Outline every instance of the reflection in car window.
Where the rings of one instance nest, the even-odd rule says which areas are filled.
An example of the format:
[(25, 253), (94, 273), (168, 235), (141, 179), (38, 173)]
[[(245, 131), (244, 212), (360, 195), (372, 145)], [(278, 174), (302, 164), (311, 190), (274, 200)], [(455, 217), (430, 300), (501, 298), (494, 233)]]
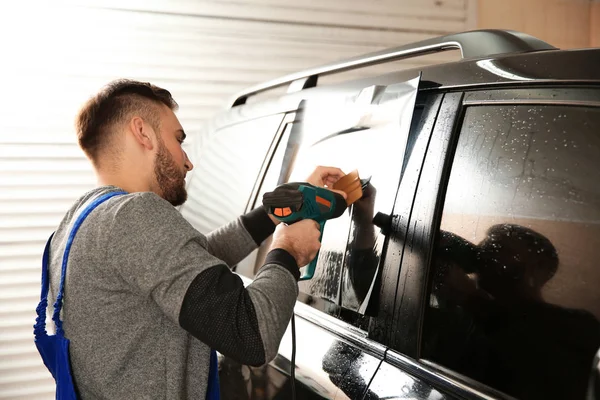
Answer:
[(444, 207), (440, 231), (434, 253), (431, 288), (424, 329), (423, 357), (518, 398), (527, 399), (583, 399), (593, 356), (600, 346), (600, 270), (597, 263), (600, 258), (600, 148), (600, 109), (551, 106), (519, 106), (474, 107), (467, 109), (451, 171)]

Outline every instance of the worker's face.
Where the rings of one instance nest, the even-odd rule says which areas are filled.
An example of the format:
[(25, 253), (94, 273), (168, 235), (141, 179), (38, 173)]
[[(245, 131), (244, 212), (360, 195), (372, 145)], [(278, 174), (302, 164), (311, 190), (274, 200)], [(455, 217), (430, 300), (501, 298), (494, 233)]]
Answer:
[(156, 182), (163, 198), (175, 206), (183, 204), (187, 198), (187, 194), (185, 186), (185, 177), (187, 172), (193, 169), (193, 165), (182, 147), (183, 140), (185, 139), (185, 134), (180, 123), (175, 115), (172, 111), (165, 107), (162, 114), (160, 134), (158, 136), (158, 145), (154, 167)]

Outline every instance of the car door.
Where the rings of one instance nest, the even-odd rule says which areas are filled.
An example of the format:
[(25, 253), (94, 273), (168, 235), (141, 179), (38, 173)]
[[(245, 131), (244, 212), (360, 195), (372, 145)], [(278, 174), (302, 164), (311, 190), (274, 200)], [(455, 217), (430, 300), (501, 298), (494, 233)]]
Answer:
[[(415, 245), (406, 248), (402, 264), (398, 297), (393, 325), (397, 330), (385, 359), (406, 358), (411, 366), (422, 370), (421, 375), (445, 392), (472, 399), (584, 399), (593, 358), (600, 344), (600, 313), (597, 286), (600, 280), (597, 268), (600, 206), (598, 155), (600, 151), (597, 132), (600, 121), (600, 93), (597, 88), (537, 88), (478, 91), (446, 94), (427, 154), (417, 194), (408, 237)], [(400, 326), (409, 326), (413, 334), (405, 335)]]
[[(370, 223), (377, 212), (388, 218), (392, 213), (404, 164), (404, 159), (414, 109), (419, 77), (410, 81), (385, 87), (368, 86), (351, 98), (335, 99), (330, 98), (304, 102), (296, 114), (285, 118), (291, 121), (281, 132), (256, 196), (255, 206), (259, 206), (263, 193), (286, 181), (302, 181), (318, 165), (335, 165), (347, 172), (357, 169), (362, 178), (370, 178), (371, 183), (362, 201), (349, 208), (341, 218), (327, 221), (323, 234), (322, 246), (314, 279), (300, 283), (300, 297), (295, 310), (296, 346), (295, 390), (298, 398), (362, 398), (384, 357), (385, 347), (381, 344), (385, 337), (386, 305), (393, 301), (399, 263), (387, 263), (383, 258), (388, 231)], [(253, 368), (236, 365), (229, 360), (226, 368), (231, 373), (224, 378), (231, 379), (235, 375), (245, 383), (239, 385), (250, 398), (258, 393), (265, 398), (291, 398), (290, 366), (293, 333), (288, 327), (276, 359), (265, 367)], [(256, 254), (255, 269), (261, 267), (268, 242)], [(406, 185), (406, 197), (411, 197), (410, 185)]]

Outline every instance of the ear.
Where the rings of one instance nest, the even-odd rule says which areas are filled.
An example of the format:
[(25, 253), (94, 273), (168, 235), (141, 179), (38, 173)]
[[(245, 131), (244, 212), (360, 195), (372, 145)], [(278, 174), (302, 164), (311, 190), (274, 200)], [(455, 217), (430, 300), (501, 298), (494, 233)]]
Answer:
[(129, 124), (129, 128), (132, 133), (135, 140), (142, 146), (148, 150), (152, 150), (154, 147), (153, 138), (155, 134), (149, 124), (148, 124), (140, 117), (136, 117), (138, 116), (132, 118)]

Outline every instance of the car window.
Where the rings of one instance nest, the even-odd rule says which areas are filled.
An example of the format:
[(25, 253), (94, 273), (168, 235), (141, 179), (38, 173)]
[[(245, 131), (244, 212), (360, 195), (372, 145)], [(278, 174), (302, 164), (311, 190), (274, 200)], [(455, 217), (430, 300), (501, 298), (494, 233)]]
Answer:
[[(381, 258), (381, 254), (385, 237), (372, 222), (376, 211), (391, 213), (398, 184), (404, 143), (397, 126), (390, 125), (385, 128), (360, 130), (330, 138), (315, 145), (298, 157), (290, 181), (301, 180), (316, 165), (338, 165), (345, 173), (357, 170), (362, 178), (371, 178), (362, 198), (355, 203), (339, 218), (326, 222), (323, 234), (322, 246), (317, 264), (318, 274), (311, 280), (299, 283), (301, 292), (328, 300), (348, 310), (365, 314)], [(397, 162), (395, 170), (388, 163), (395, 155)], [(381, 147), (380, 143), (388, 143), (390, 146)]]
[(182, 214), (196, 229), (205, 234), (233, 220), (245, 212), (250, 196), (271, 143), (283, 118), (281, 114), (256, 119), (226, 127), (204, 136), (195, 143), (190, 156), (194, 166), (187, 186), (188, 200), (180, 209)]
[[(317, 165), (333, 165), (338, 166), (347, 173), (357, 170), (362, 178), (371, 178), (364, 197), (347, 210), (341, 217), (326, 222), (323, 234), (322, 245), (314, 278), (299, 283), (300, 299), (319, 309), (339, 316), (340, 311), (338, 306), (357, 312), (364, 303), (365, 312), (372, 284), (375, 279), (385, 236), (371, 223), (376, 209), (389, 213), (392, 207), (397, 187), (402, 155), (402, 139), (397, 129), (364, 129), (335, 136), (319, 142), (297, 155), (288, 173), (282, 177), (283, 181), (304, 181)], [(280, 178), (282, 169), (274, 166), (284, 164), (285, 145), (281, 145), (274, 155), (269, 174), (265, 180), (265, 186)], [(395, 144), (397, 144), (396, 154), (398, 161), (396, 174), (391, 172), (386, 161), (390, 159)], [(302, 123), (298, 121), (294, 126), (286, 129), (280, 143), (288, 143), (291, 131), (304, 129)], [(379, 144), (388, 142), (390, 146), (381, 150)]]
[(439, 232), (433, 256), (430, 289), (424, 323), (422, 357), (517, 398), (528, 399), (583, 399), (593, 356), (600, 346), (600, 269), (598, 265), (600, 252), (600, 108), (568, 107), (549, 105), (503, 105), (471, 107), (466, 110), (450, 175)]
[[(416, 88), (400, 84), (398, 88), (387, 87), (388, 99), (380, 104), (376, 102), (370, 104), (367, 119), (359, 113), (352, 100), (336, 104), (304, 103), (294, 122), (285, 129), (262, 185), (259, 197), (266, 191), (284, 182), (304, 181), (318, 165), (340, 167), (346, 174), (356, 170), (362, 179), (370, 179), (362, 198), (351, 206), (341, 217), (326, 222), (314, 279), (299, 282), (300, 300), (318, 309), (367, 329), (368, 317), (377, 315), (377, 305), (369, 306), (369, 301), (378, 290), (374, 285), (378, 275), (385, 236), (372, 222), (375, 212), (390, 214), (394, 204), (416, 95)], [(261, 266), (264, 253), (258, 257), (256, 267)]]

